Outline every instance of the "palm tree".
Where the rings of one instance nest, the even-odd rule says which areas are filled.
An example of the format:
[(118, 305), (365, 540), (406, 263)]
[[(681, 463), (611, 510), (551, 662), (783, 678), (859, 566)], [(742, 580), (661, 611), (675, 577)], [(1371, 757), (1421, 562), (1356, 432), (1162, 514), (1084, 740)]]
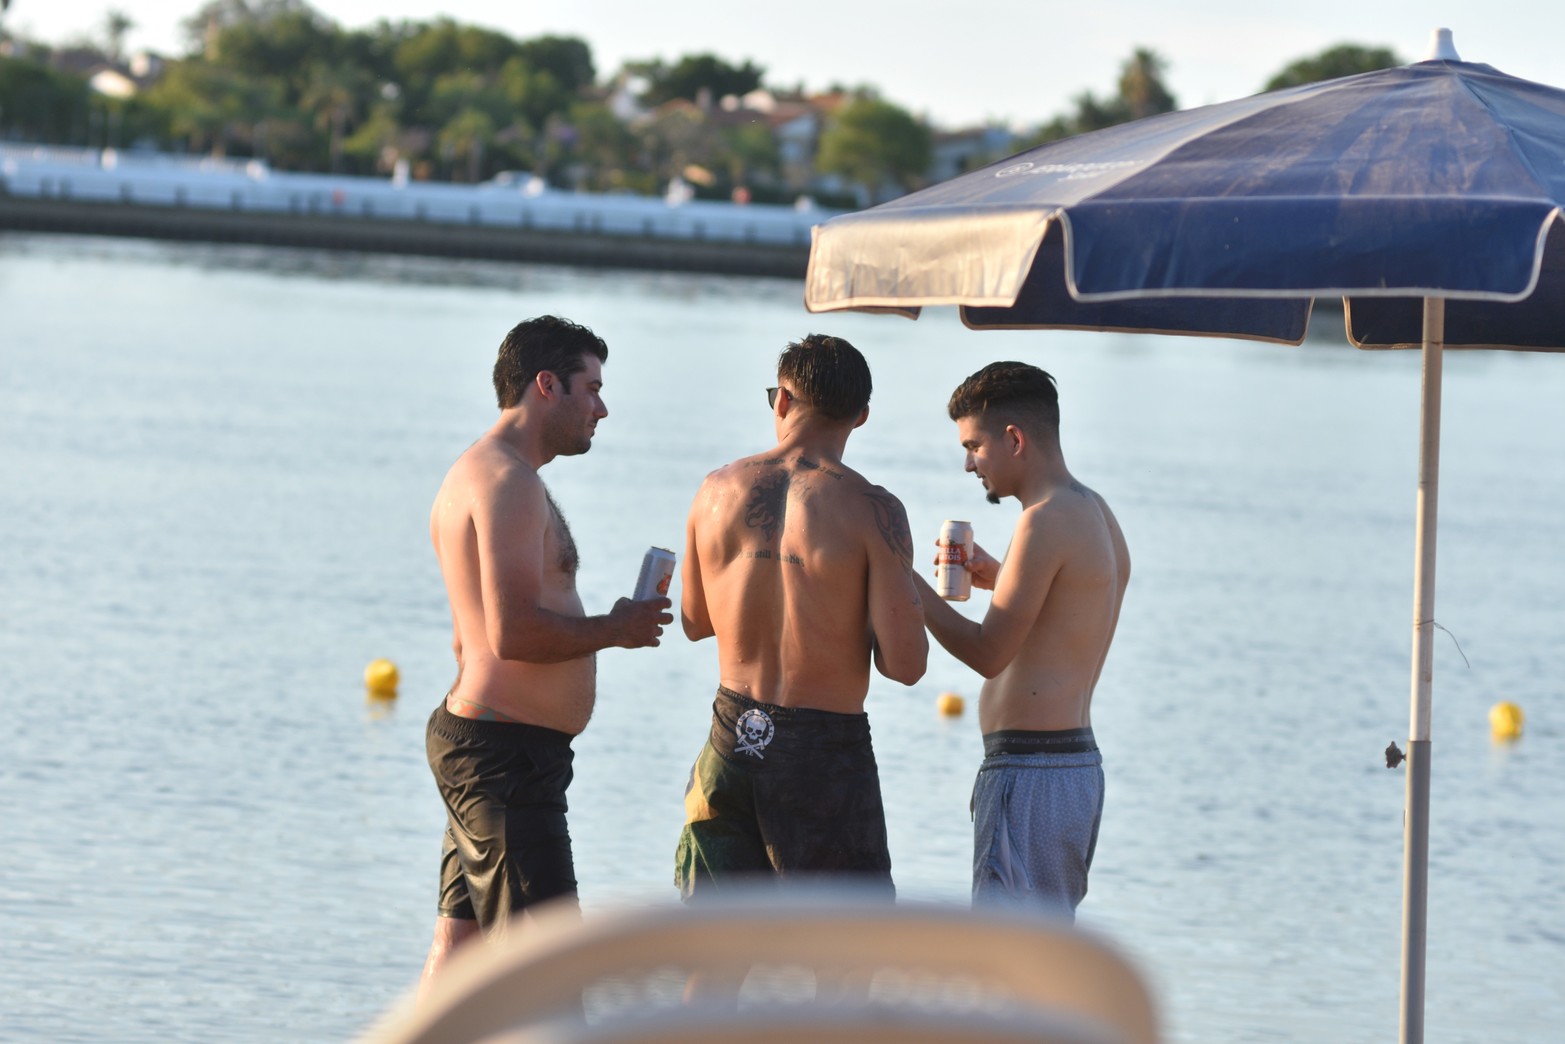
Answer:
[(300, 106), (314, 115), (316, 127), (329, 132), (329, 170), (334, 173), (341, 169), (342, 146), (347, 126), (358, 110), (360, 97), (368, 85), (368, 77), (356, 66), (335, 66), (319, 63), (311, 68), (307, 85), (300, 96)]

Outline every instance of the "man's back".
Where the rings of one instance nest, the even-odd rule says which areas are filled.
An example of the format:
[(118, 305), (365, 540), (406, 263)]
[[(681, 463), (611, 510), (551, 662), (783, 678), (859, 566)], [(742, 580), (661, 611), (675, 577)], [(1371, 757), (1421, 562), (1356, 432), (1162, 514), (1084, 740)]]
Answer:
[(716, 634), (721, 684), (762, 702), (848, 713), (861, 712), (867, 690), (873, 638), (880, 646), (878, 663), (888, 676), (909, 684), (922, 674), (927, 648), (922, 629), (922, 615), (908, 569), (912, 549), (905, 514), (897, 499), (836, 460), (810, 456), (796, 448), (782, 448), (738, 460), (710, 474), (694, 501), (690, 515), (685, 627), (692, 637)]

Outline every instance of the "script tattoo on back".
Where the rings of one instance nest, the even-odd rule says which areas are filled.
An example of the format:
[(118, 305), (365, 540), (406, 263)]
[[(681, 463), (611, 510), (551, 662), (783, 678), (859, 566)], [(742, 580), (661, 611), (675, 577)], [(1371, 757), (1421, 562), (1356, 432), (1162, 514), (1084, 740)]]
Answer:
[(767, 541), (775, 540), (783, 524), (790, 481), (789, 472), (779, 470), (762, 475), (756, 479), (745, 507), (745, 524), (748, 528), (759, 529)]
[(906, 568), (911, 569), (913, 557), (913, 544), (904, 509), (894, 496), (881, 489), (874, 489), (865, 493), (872, 506), (877, 527), (887, 545), (898, 557)]

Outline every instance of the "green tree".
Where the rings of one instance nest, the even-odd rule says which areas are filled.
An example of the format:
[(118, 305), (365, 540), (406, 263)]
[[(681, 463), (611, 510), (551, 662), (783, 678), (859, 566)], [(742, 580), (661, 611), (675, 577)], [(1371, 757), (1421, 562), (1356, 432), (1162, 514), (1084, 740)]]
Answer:
[(515, 56), (507, 61), (496, 74), (496, 85), (508, 108), (521, 115), (533, 126), (541, 126), (552, 115), (567, 111), (576, 93), (562, 84), (552, 72), (533, 66), (521, 56)]
[(1074, 99), (1075, 113), (1058, 116), (1044, 124), (1023, 144), (1027, 147), (1105, 128), (1145, 117), (1175, 110), (1178, 103), (1163, 81), (1167, 63), (1153, 51), (1138, 47), (1122, 66), (1115, 96), (1100, 99), (1087, 90)]
[(529, 68), (550, 75), (563, 91), (573, 97), (596, 82), (596, 74), (589, 45), (577, 38), (547, 35), (519, 42), (519, 56)]
[(604, 104), (593, 102), (577, 102), (570, 110), (568, 119), (576, 134), (566, 158), (566, 165), (580, 171), (579, 180), (585, 188), (601, 191), (624, 189), (646, 192), (656, 191), (656, 181), (650, 177), (642, 177), (636, 162), (637, 138)]
[(1263, 90), (1270, 91), (1398, 66), (1405, 64), (1391, 49), (1344, 43), (1327, 49), (1313, 56), (1299, 59), (1289, 64), (1267, 82)]
[[(304, 0), (207, 0), (209, 1), (181, 23), (181, 28), (193, 53), (215, 52), (217, 39), (223, 30), (247, 24), (263, 23), (288, 14), (305, 14), (318, 19), (322, 17)], [(207, 58), (218, 58), (218, 53), (208, 53)]]
[(878, 200), (886, 183), (894, 183), (905, 190), (913, 188), (929, 165), (931, 153), (931, 137), (928, 127), (897, 106), (870, 96), (861, 96), (843, 105), (820, 137), (816, 165), (819, 172), (839, 175), (864, 189), (871, 201)]
[(361, 171), (389, 171), (399, 157), (402, 131), (394, 102), (383, 102), (372, 110), (369, 114), (342, 143), (342, 153), (353, 161), (355, 167)]
[(1123, 110), (1131, 120), (1172, 111), (1177, 108), (1175, 98), (1162, 81), (1166, 70), (1166, 62), (1152, 51), (1139, 47), (1122, 68), (1118, 86)]
[(775, 186), (781, 182), (781, 157), (777, 139), (766, 122), (758, 121), (726, 129), (722, 135), (722, 148), (726, 178), (732, 186), (751, 186), (756, 185)]
[(307, 83), (299, 99), (300, 108), (313, 115), (315, 127), (328, 133), (328, 169), (332, 172), (340, 172), (343, 142), (350, 123), (354, 122), (370, 86), (368, 79), (362, 71), (354, 67), (316, 63), (309, 70)]
[(137, 25), (125, 11), (111, 8), (104, 13), (103, 25), (106, 53), (113, 61), (118, 62), (124, 60), (124, 48), (126, 36)]
[(466, 108), (456, 115), (441, 130), (438, 141), (441, 156), (455, 171), (458, 161), (466, 160), (466, 181), (471, 183), (480, 180), (484, 152), (495, 137), (495, 124), (487, 114), (476, 108)]
[(11, 135), (48, 144), (66, 144), (75, 141), (80, 114), (85, 112), (90, 91), (84, 79), (58, 72), (41, 63), (26, 59), (0, 57), (0, 137)]
[(746, 60), (742, 66), (734, 66), (711, 54), (684, 56), (670, 69), (658, 62), (646, 67), (651, 82), (644, 101), (655, 106), (677, 98), (696, 101), (704, 89), (714, 101), (728, 95), (743, 95), (759, 87), (765, 71)]
[(226, 155), (231, 145), (240, 144), (254, 149), (257, 126), (281, 108), (280, 88), (275, 82), (257, 79), (223, 66), (196, 59), (171, 63), (159, 81), (145, 93), (147, 103), (166, 113), (169, 132), (194, 151), (210, 151), (217, 155)]

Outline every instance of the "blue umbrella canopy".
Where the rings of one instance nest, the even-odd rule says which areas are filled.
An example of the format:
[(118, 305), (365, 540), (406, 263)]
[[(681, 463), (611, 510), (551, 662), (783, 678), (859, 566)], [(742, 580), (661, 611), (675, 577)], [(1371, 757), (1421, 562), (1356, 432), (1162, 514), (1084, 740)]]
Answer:
[(1446, 299), (1445, 345), (1561, 351), (1565, 342), (1565, 91), (1506, 75), (1484, 64), (1434, 60), (1167, 114), (1048, 144), (869, 210), (833, 219), (816, 229), (805, 293), (809, 310), (886, 309), (912, 314), (926, 305), (958, 305), (972, 327), (1101, 329), (1243, 337), (1297, 344), (1303, 341), (1314, 297), (1345, 298), (1349, 340), (1362, 347), (1411, 347), (1422, 343), (1422, 298)]

